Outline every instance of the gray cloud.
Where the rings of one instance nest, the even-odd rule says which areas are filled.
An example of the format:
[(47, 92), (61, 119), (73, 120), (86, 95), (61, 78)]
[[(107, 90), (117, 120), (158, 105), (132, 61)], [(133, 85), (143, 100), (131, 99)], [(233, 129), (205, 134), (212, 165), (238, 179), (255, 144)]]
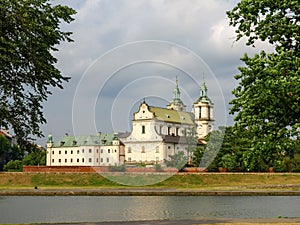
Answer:
[[(225, 12), (235, 6), (237, 0), (211, 0), (207, 1), (185, 0), (98, 0), (71, 0), (58, 0), (54, 2), (72, 6), (77, 12), (74, 23), (62, 26), (62, 28), (73, 32), (74, 43), (64, 43), (58, 46), (59, 51), (54, 54), (59, 60), (57, 65), (64, 75), (73, 77), (71, 81), (64, 85), (64, 90), (54, 90), (54, 93), (44, 105), (44, 110), (48, 123), (41, 127), (45, 134), (52, 133), (57, 141), (65, 132), (81, 134), (94, 133), (97, 129), (106, 132), (111, 132), (116, 129), (120, 131), (129, 129), (131, 117), (141, 99), (145, 97), (150, 104), (160, 104), (164, 106), (172, 97), (172, 90), (178, 75), (183, 99), (190, 109), (192, 101), (197, 99), (203, 72), (209, 90), (209, 94), (215, 105), (216, 125), (223, 125), (226, 119), (230, 125), (232, 119), (228, 114), (228, 101), (233, 98), (231, 92), (237, 83), (232, 76), (238, 73), (237, 66), (242, 65), (239, 59), (246, 51), (252, 54), (267, 46), (262, 43), (254, 49), (245, 46), (244, 41), (233, 44), (235, 34), (234, 29), (229, 27)], [(156, 40), (162, 42), (149, 42), (145, 44), (142, 40)], [(45, 138), (37, 141), (41, 144), (45, 145)]]

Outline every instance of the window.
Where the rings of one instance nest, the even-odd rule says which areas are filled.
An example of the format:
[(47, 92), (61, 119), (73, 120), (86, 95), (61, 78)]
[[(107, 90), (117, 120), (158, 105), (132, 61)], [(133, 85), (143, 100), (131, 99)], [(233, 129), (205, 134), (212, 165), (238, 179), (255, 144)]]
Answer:
[(145, 134), (145, 127), (146, 126), (142, 125), (142, 134)]
[(67, 159), (65, 159), (65, 163), (67, 163)]
[(109, 158), (107, 158), (107, 162), (109, 162)]
[(128, 147), (128, 153), (131, 153), (131, 147)]
[(176, 127), (176, 136), (180, 135), (179, 134), (179, 127)]
[(159, 153), (159, 146), (156, 146), (156, 153)]
[(54, 159), (52, 159), (52, 163), (54, 163)]
[(61, 163), (61, 159), (59, 159), (59, 163)]
[(131, 162), (131, 157), (130, 158), (129, 156), (128, 161)]
[(92, 153), (92, 149), (89, 149), (89, 153)]
[(168, 146), (168, 149), (171, 149), (171, 146)]
[(77, 154), (81, 153), (79, 152), (81, 151), (77, 150)]
[(59, 151), (59, 154), (61, 154), (61, 151)]
[(84, 158), (82, 158), (82, 162), (84, 162)]
[(77, 159), (77, 163), (79, 163), (79, 159)]
[(73, 161), (73, 159), (70, 159), (71, 164)]
[(84, 149), (82, 149), (82, 153), (84, 153)]
[(65, 151), (65, 154), (67, 154), (67, 151)]
[(170, 135), (171, 131), (171, 127), (168, 127), (168, 133), (166, 134)]
[(99, 153), (99, 149), (96, 149), (96, 153)]
[(73, 150), (71, 150), (71, 154), (73, 154)]
[(199, 108), (199, 118), (201, 118), (201, 105)]
[(103, 158), (102, 159), (101, 157), (100, 162), (103, 163)]
[(52, 154), (54, 154), (54, 151), (52, 151)]
[(89, 158), (89, 163), (93, 162), (92, 161), (92, 158)]
[(117, 152), (116, 148), (115, 150), (115, 154)]
[(103, 153), (103, 149), (102, 148), (100, 152)]
[(108, 149), (108, 153), (110, 153), (110, 149)]
[(97, 164), (99, 161), (98, 157), (96, 160)]

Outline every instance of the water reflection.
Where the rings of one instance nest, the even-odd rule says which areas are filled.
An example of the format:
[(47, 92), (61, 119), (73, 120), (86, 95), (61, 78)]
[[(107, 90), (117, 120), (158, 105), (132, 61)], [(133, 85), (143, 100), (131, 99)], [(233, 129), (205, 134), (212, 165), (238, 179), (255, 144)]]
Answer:
[(280, 215), (286, 217), (299, 217), (300, 197), (290, 197), (286, 196), (280, 197), (256, 196), (247, 197), (235, 196), (219, 196), (215, 197), (211, 196), (59, 196), (55, 197), (43, 196), (11, 196), (9, 197), (0, 197), (0, 223), (24, 223), (47, 222), (89, 222), (112, 221), (154, 220), (179, 219), (223, 218), (275, 218)]

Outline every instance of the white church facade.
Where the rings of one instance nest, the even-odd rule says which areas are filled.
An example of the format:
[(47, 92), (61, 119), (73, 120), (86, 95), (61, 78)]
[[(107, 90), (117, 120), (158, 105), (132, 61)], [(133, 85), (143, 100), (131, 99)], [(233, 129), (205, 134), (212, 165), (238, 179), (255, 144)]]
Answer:
[(200, 144), (209, 132), (213, 130), (214, 124), (214, 120), (213, 113), (214, 105), (207, 95), (207, 88), (204, 81), (200, 88), (200, 97), (193, 103), (192, 112), (187, 112), (186, 107), (180, 97), (180, 91), (178, 86), (178, 82), (176, 79), (176, 86), (173, 91), (173, 98), (166, 108), (151, 106), (144, 100), (140, 105), (138, 111), (134, 113), (132, 123), (132, 130), (130, 134), (126, 135), (117, 134), (109, 135), (66, 136), (58, 142), (54, 143), (51, 136), (47, 143), (47, 166), (67, 166), (77, 165), (84, 166), (103, 166), (127, 164), (154, 164), (156, 163), (163, 164), (168, 160), (170, 155), (174, 155), (180, 151), (186, 152), (188, 144), (185, 133), (194, 130)]

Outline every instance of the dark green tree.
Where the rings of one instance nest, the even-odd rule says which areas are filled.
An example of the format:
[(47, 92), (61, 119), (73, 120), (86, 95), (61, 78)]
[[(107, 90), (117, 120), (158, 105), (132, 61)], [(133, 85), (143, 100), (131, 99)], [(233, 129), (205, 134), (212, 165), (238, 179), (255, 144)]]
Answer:
[(205, 145), (200, 145), (202, 146), (197, 146), (194, 152), (193, 157), (193, 163), (194, 167), (199, 167), (206, 148), (205, 149)]
[[(239, 67), (240, 73), (234, 77), (239, 81), (238, 87), (234, 89), (233, 93), (235, 97), (230, 103), (232, 105), (230, 113), (235, 114), (236, 127), (237, 131), (247, 129), (253, 136), (251, 152), (247, 154), (251, 158), (262, 159), (267, 166), (271, 166), (280, 154), (288, 154), (290, 139), (299, 136), (300, 128), (299, 118), (300, 112), (299, 101), (300, 103), (300, 61), (299, 57), (300, 25), (300, 5), (298, 0), (241, 0), (234, 9), (227, 12), (230, 21), (230, 25), (236, 27), (237, 41), (243, 37), (247, 37), (247, 45), (255, 45), (257, 40), (268, 42), (274, 46), (274, 52), (268, 54), (263, 51), (251, 58), (246, 53), (241, 60), (245, 63), (245, 67)], [(252, 164), (254, 160), (250, 160)]]
[(185, 155), (183, 151), (179, 151), (179, 152), (173, 155), (169, 155), (169, 157), (170, 159), (166, 161), (166, 166), (169, 167), (174, 167), (179, 170), (183, 169), (185, 165), (186, 165), (188, 161), (188, 157), (186, 156)]
[(70, 79), (62, 75), (60, 71), (54, 66), (57, 60), (52, 54), (59, 49), (55, 47), (63, 41), (73, 41), (69, 38), (72, 33), (61, 31), (60, 26), (62, 21), (69, 23), (74, 19), (71, 17), (76, 11), (66, 6), (56, 5), (50, 4), (48, 0), (0, 0), (0, 94), (0, 127), (12, 128), (18, 140), (19, 144), (25, 144), (31, 135), (42, 136), (39, 125), (46, 122), (43, 114), (41, 102), (46, 101), (51, 92), (49, 88), (56, 87), (62, 88), (62, 82)]
[(187, 153), (188, 162), (189, 166), (192, 162), (192, 157), (195, 150), (197, 146), (198, 142), (197, 134), (195, 130), (196, 129), (184, 129), (183, 132), (183, 136), (187, 145), (186, 149)]
[(4, 164), (5, 165), (7, 162), (8, 154), (9, 150), (10, 152), (11, 146), (9, 142), (4, 136), (0, 135), (0, 170), (2, 170)]

